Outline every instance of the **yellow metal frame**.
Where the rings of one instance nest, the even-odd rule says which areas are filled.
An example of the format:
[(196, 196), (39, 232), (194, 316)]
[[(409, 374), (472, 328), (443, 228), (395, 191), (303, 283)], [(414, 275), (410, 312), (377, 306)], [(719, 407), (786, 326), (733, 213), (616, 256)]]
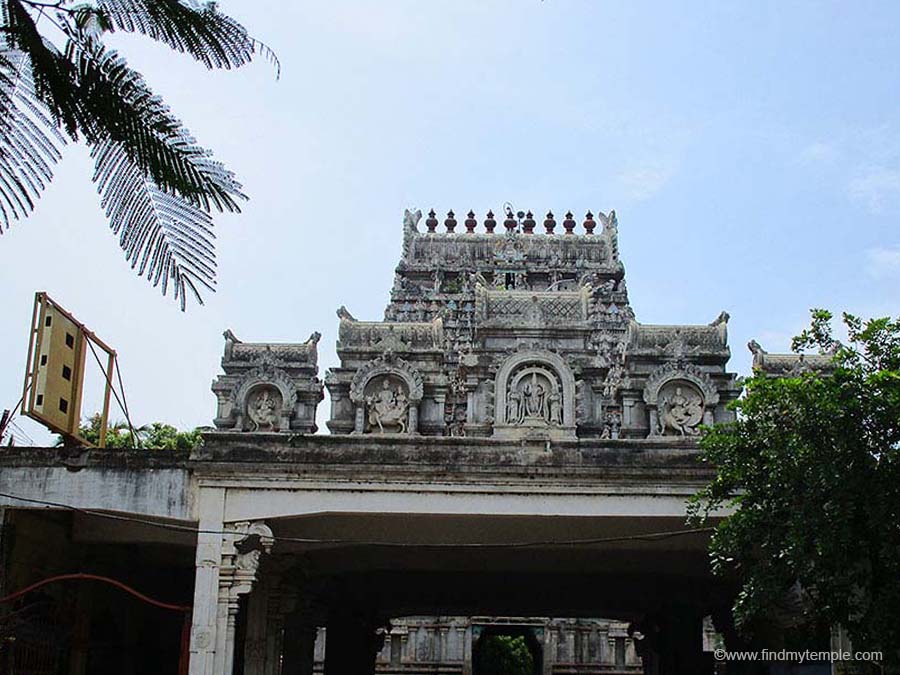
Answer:
[[(112, 382), (111, 376), (116, 363), (117, 353), (91, 331), (43, 292), (36, 292), (34, 303), (23, 392), (23, 413), (41, 423), (70, 441), (93, 447), (91, 443), (79, 435), (81, 405), (83, 390), (86, 352), (85, 348), (89, 342), (98, 347), (107, 354), (107, 367), (104, 373), (105, 388), (98, 447), (105, 447)], [(72, 348), (74, 352), (74, 361), (72, 366), (70, 391), (74, 394), (65, 427), (39, 410), (36, 403), (37, 389), (35, 384), (40, 373), (42, 351), (49, 348), (44, 344), (46, 324), (50, 309), (72, 324), (77, 331)]]

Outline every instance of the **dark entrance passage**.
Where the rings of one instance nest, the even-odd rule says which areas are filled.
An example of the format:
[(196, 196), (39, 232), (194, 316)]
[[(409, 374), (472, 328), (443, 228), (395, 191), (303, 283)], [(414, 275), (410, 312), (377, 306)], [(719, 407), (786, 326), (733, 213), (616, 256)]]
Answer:
[(473, 629), (472, 655), (473, 675), (542, 675), (543, 655), (541, 642), (536, 635), (536, 631), (540, 629), (533, 626), (511, 625), (475, 625)]

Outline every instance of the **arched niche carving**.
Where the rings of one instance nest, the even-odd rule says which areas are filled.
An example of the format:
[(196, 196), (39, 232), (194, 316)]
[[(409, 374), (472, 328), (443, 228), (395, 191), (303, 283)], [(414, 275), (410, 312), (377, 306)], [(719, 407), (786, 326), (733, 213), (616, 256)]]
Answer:
[(387, 433), (416, 434), (418, 425), (418, 409), (424, 393), (423, 381), (419, 372), (410, 364), (402, 359), (385, 355), (370, 362), (356, 372), (350, 385), (350, 398), (357, 407), (353, 433)]
[(719, 400), (719, 393), (711, 378), (694, 364), (671, 362), (656, 369), (650, 376), (645, 385), (643, 396), (649, 415), (650, 437), (679, 436), (684, 437), (695, 436), (699, 434), (701, 424), (712, 424), (714, 419), (713, 411)]
[(576, 390), (574, 377), (570, 369), (561, 357), (551, 352), (540, 350), (528, 350), (511, 355), (501, 366), (496, 375), (494, 398), (494, 435), (510, 437), (534, 433), (545, 433), (552, 438), (575, 437), (575, 408)]
[(236, 429), (251, 431), (289, 431), (297, 400), (297, 391), (290, 377), (280, 369), (267, 367), (259, 367), (251, 370), (244, 375), (234, 389), (234, 410), (239, 411), (235, 424)]

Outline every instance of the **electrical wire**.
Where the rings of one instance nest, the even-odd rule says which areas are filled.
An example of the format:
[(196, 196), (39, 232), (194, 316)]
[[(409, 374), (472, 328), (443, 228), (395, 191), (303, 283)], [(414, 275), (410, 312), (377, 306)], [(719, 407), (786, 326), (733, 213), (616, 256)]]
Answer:
[[(375, 546), (401, 548), (454, 548), (469, 549), (526, 548), (561, 546), (573, 546), (631, 542), (656, 542), (676, 537), (714, 532), (715, 528), (711, 527), (694, 528), (609, 537), (562, 540), (539, 540), (497, 543), (433, 543), (415, 544), (399, 542), (334, 538), (310, 538), (290, 537), (277, 535), (270, 538), (275, 542), (309, 544), (313, 545), (332, 544)], [(72, 511), (80, 514), (146, 525), (168, 530), (196, 534), (219, 535), (225, 537), (244, 538), (247, 534), (233, 531), (201, 529), (193, 526), (161, 522), (139, 517), (120, 515), (92, 509), (87, 509), (52, 501), (24, 497), (0, 492), (0, 497), (13, 500)]]
[(26, 432), (14, 421), (11, 418), (8, 423), (8, 427), (16, 431), (18, 436), (22, 437), (30, 445), (34, 445), (34, 441), (32, 437)]

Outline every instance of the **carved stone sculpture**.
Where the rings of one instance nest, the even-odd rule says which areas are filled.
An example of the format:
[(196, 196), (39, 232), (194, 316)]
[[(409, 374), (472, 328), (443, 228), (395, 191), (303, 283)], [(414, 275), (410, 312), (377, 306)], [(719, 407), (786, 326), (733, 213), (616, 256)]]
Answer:
[(214, 423), (218, 429), (253, 432), (257, 431), (315, 433), (315, 406), (323, 399), (322, 384), (317, 377), (317, 344), (322, 336), (316, 331), (303, 343), (252, 343), (240, 341), (230, 329), (224, 332), (225, 346), (222, 362), (223, 373), (212, 384), (218, 400), (218, 409)]
[(534, 424), (553, 425), (562, 425), (562, 396), (560, 392), (560, 385), (555, 375), (545, 368), (537, 366), (528, 366), (515, 374), (511, 379), (507, 396), (505, 417), (507, 424), (514, 425)]
[(699, 426), (702, 421), (704, 408), (702, 395), (690, 385), (684, 383), (674, 382), (665, 386), (659, 395), (658, 404), (658, 435), (670, 435), (693, 436), (699, 434)]
[(251, 393), (248, 403), (248, 416), (251, 422), (252, 431), (263, 430), (273, 431), (278, 430), (278, 426), (282, 401), (281, 395), (275, 387), (266, 386), (258, 389)]
[(385, 377), (380, 388), (366, 397), (367, 417), (370, 431), (374, 431), (376, 426), (379, 433), (406, 433), (409, 408), (409, 400), (401, 385), (392, 386), (390, 380)]

